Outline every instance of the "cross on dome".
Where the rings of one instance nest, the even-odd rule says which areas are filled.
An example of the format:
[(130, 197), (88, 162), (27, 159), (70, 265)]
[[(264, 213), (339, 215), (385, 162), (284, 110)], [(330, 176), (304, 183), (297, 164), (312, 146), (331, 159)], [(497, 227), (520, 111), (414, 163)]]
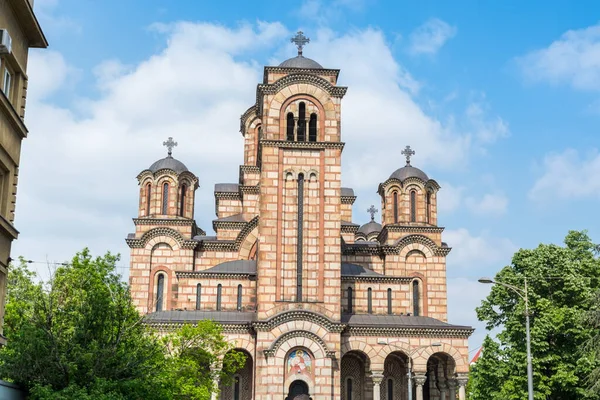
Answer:
[(302, 31), (298, 31), (296, 35), (295, 36), (291, 38), (291, 42), (295, 44), (297, 46), (298, 50), (298, 56), (302, 56), (302, 52), (304, 45), (308, 44), (311, 40), (309, 38), (305, 37)]
[(370, 213), (371, 217), (371, 221), (374, 221), (374, 215), (379, 211), (373, 206), (375, 205), (371, 205), (369, 209), (367, 209), (367, 212)]
[(168, 151), (168, 157), (171, 157), (172, 155), (172, 149), (178, 145), (178, 143), (174, 141), (172, 137), (169, 137), (168, 140), (163, 142), (163, 146), (167, 147)]
[(416, 154), (414, 150), (412, 150), (410, 146), (407, 145), (404, 150), (400, 153), (406, 157), (406, 166), (410, 166), (410, 160), (411, 156)]

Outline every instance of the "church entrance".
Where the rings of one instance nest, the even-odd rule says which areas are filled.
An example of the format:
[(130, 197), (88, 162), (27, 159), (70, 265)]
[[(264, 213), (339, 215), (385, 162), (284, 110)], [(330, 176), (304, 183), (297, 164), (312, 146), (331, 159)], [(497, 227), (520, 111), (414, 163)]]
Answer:
[(289, 393), (285, 400), (311, 400), (311, 397), (309, 395), (309, 389), (307, 383), (301, 380), (297, 380), (292, 382), (289, 388)]

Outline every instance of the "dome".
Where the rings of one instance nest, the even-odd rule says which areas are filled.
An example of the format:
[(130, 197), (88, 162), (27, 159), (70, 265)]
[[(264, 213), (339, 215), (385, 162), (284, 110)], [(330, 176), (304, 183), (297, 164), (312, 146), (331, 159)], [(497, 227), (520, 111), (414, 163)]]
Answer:
[(148, 169), (154, 173), (162, 169), (169, 169), (174, 171), (178, 174), (184, 172), (189, 170), (182, 162), (178, 160), (173, 158), (172, 156), (168, 156), (153, 163)]
[(391, 174), (389, 180), (394, 178), (402, 181), (408, 178), (415, 177), (420, 179), (426, 182), (429, 180), (428, 176), (421, 170), (417, 168), (408, 165), (398, 169), (393, 173)]
[(315, 69), (324, 69), (321, 65), (315, 61), (309, 58), (304, 57), (301, 55), (297, 56), (289, 59), (281, 63), (278, 67), (289, 68), (294, 68)]
[(376, 232), (380, 232), (382, 229), (382, 225), (372, 220), (372, 221), (363, 225), (358, 229), (357, 233), (361, 233), (367, 236), (372, 233)]

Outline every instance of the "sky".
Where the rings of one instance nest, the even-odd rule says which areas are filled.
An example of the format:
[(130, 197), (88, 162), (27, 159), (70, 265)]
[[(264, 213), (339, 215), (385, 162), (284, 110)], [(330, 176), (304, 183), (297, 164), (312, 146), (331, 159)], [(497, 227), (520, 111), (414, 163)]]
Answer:
[(476, 281), (480, 276), (494, 276), (519, 248), (532, 248), (541, 243), (561, 243), (569, 229), (587, 230), (594, 241), (600, 241), (597, 207), (600, 196), (600, 36), (600, 3), (559, 1), (447, 2), (409, 2), (374, 0), (235, 1), (149, 0), (35, 0), (35, 11), (51, 46), (47, 50), (31, 49), (28, 68), (29, 82), (26, 122), (31, 134), (23, 143), (15, 223), (21, 234), (13, 246), (13, 258), (24, 256), (43, 277), (55, 262), (64, 262), (87, 245), (97, 256), (109, 251), (123, 255), (118, 270), (127, 278), (130, 252), (124, 241), (138, 212), (137, 174), (166, 154), (162, 142), (171, 136), (179, 143), (173, 154), (200, 178), (195, 211), (196, 223), (210, 234), (214, 215), (214, 183), (237, 182), (243, 147), (238, 118), (255, 101), (255, 92), (265, 65), (276, 65), (297, 53), (289, 38), (300, 29), (311, 39), (303, 53), (328, 68), (341, 69), (339, 84), (350, 88), (342, 102), (343, 186), (355, 188), (354, 223), (369, 222), (368, 206), (380, 204), (376, 186), (405, 163), (400, 151), (408, 144), (417, 152), (411, 161), (439, 183), (439, 224), (446, 228), (442, 239), (454, 248), (447, 259), (449, 322), (476, 327), (469, 346), (474, 352), (486, 334), (474, 311), (491, 288)]

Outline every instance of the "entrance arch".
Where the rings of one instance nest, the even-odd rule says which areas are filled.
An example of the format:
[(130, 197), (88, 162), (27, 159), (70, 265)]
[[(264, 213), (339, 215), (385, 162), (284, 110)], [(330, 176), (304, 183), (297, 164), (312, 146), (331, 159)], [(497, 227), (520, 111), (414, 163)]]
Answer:
[(305, 381), (301, 380), (294, 380), (290, 385), (288, 395), (285, 400), (311, 400), (311, 397), (309, 395), (309, 389), (308, 385)]

